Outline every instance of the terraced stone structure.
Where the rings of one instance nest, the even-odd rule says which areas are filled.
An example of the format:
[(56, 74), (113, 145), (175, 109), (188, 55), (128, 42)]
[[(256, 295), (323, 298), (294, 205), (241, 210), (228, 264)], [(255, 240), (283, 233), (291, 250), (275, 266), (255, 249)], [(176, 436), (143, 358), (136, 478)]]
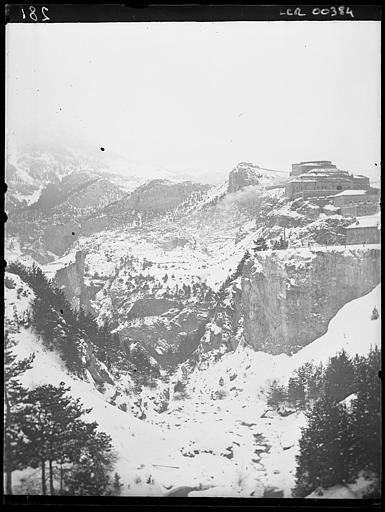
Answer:
[(293, 169), (291, 173), (292, 179), (286, 184), (285, 191), (285, 195), (292, 200), (300, 197), (304, 199), (316, 197), (325, 197), (337, 194), (345, 190), (366, 190), (370, 188), (369, 178), (362, 175), (354, 175), (348, 172), (336, 168), (336, 166), (329, 161), (319, 161), (315, 162), (302, 162), (299, 164), (293, 164)]

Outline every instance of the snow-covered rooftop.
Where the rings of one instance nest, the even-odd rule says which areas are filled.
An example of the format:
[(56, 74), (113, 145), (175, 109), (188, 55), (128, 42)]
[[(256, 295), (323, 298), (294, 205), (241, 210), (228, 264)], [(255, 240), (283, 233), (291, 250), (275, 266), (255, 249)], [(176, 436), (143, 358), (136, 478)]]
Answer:
[(327, 164), (331, 165), (332, 163), (331, 161), (325, 160), (312, 160), (310, 161), (302, 161), (296, 164), (292, 164), (295, 165), (299, 166), (302, 165), (310, 165), (314, 164), (318, 165), (322, 164), (323, 165)]
[(290, 181), (290, 183), (303, 183), (304, 181), (313, 183), (317, 183), (317, 179), (316, 181), (313, 177), (309, 177), (307, 174), (304, 174), (300, 175), (300, 177), (302, 179), (298, 179)]
[(365, 216), (361, 217), (355, 222), (347, 227), (346, 229), (351, 229), (367, 227), (379, 227), (380, 223), (380, 218), (378, 214), (377, 215)]
[(365, 190), (352, 190), (348, 189), (350, 190), (345, 190), (335, 195), (334, 196), (334, 197), (345, 196), (364, 195), (369, 191)]
[(335, 211), (339, 210), (339, 208), (332, 205), (326, 205), (322, 208), (325, 210), (330, 211)]

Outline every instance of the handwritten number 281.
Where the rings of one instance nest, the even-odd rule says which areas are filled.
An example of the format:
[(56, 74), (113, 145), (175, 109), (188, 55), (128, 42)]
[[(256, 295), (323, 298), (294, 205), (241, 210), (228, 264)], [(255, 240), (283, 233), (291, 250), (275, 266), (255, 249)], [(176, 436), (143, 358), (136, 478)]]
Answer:
[[(32, 6), (29, 6), (29, 17), (32, 21), (36, 22), (39, 21), (36, 13), (36, 9), (35, 6), (30, 5)], [(48, 8), (42, 5), (41, 9), (42, 17), (41, 21), (49, 21), (50, 19), (46, 14), (47, 11), (48, 13)], [(23, 8), (21, 8), (23, 19), (27, 19), (25, 18), (27, 17)]]

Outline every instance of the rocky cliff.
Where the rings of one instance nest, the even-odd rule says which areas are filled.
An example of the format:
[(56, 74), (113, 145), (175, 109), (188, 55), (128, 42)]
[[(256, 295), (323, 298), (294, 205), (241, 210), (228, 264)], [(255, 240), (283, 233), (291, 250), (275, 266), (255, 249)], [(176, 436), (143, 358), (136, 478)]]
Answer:
[(189, 356), (198, 346), (205, 331), (208, 314), (208, 304), (204, 302), (189, 305), (174, 301), (162, 299), (145, 299), (136, 301), (127, 315), (127, 319), (131, 321), (129, 326), (120, 330), (120, 338), (123, 344), (129, 344), (134, 341), (138, 341), (149, 353), (161, 366), (176, 365), (186, 360)]
[(345, 249), (336, 247), (328, 250), (278, 251), (257, 254), (244, 264), (241, 282), (242, 291), (234, 306), (238, 315), (243, 317), (244, 339), (255, 349), (275, 354), (282, 353), (291, 354), (324, 334), (331, 319), (344, 304), (369, 292), (380, 282), (380, 248)]
[(241, 162), (230, 172), (229, 176), (228, 191), (230, 193), (236, 192), (248, 186), (254, 185), (258, 185), (262, 176), (259, 170), (259, 167), (254, 165), (250, 163), (245, 163)]
[(93, 294), (91, 290), (85, 285), (84, 277), (85, 263), (85, 253), (81, 251), (78, 251), (75, 257), (75, 261), (65, 267), (60, 269), (56, 272), (55, 279), (56, 285), (61, 289), (62, 289), (68, 301), (76, 308), (82, 307), (85, 312), (90, 312), (90, 299)]

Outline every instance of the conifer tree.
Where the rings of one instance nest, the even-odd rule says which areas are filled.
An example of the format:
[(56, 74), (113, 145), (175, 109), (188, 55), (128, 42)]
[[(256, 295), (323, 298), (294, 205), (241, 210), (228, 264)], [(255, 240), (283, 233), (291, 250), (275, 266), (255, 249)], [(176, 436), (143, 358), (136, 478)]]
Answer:
[(376, 307), (374, 307), (372, 311), (371, 316), (370, 315), (371, 320), (377, 320), (379, 317), (379, 313)]
[(11, 338), (10, 326), (7, 326), (5, 333), (4, 370), (4, 469), (6, 477), (6, 494), (12, 494), (12, 472), (16, 469), (21, 469), (27, 466), (25, 454), (27, 442), (23, 432), (23, 425), (24, 413), (28, 392), (20, 383), (19, 377), (32, 367), (34, 355), (24, 359), (18, 360), (12, 349), (14, 344)]
[(271, 407), (277, 408), (280, 405), (284, 403), (287, 399), (287, 393), (285, 387), (280, 385), (275, 379), (270, 386), (268, 390), (267, 399), (267, 404)]
[(48, 347), (52, 347), (52, 341), (55, 336), (55, 329), (57, 325), (58, 319), (57, 314), (51, 309), (47, 300), (40, 297), (36, 296), (32, 306), (33, 315), (32, 316), (32, 324), (37, 333), (41, 335), (46, 346)]
[(64, 494), (74, 495), (97, 496), (110, 494), (111, 479), (109, 474), (112, 469), (112, 465), (115, 459), (112, 449), (111, 437), (102, 432), (96, 432), (97, 422), (87, 424), (83, 423), (82, 434), (80, 438), (82, 441), (77, 458), (71, 470), (67, 472), (64, 478), (66, 490)]
[(354, 449), (353, 453), (354, 461), (354, 469), (357, 473), (362, 470), (371, 471), (379, 478), (381, 467), (381, 382), (379, 376), (379, 371), (381, 367), (381, 351), (376, 347), (371, 349), (367, 357), (356, 360), (355, 384), (357, 397), (352, 403), (353, 430), (354, 432)]
[(296, 486), (293, 492), (294, 497), (305, 497), (319, 487), (326, 488), (349, 481), (349, 465), (348, 450), (351, 445), (352, 438), (348, 413), (344, 405), (335, 403), (324, 397), (317, 401), (312, 410), (307, 414), (308, 420), (308, 425), (302, 432), (302, 436), (299, 442), (300, 453), (297, 457)]
[[(308, 414), (309, 421), (300, 441), (300, 453), (297, 459), (298, 463), (294, 495), (300, 497), (306, 496), (319, 486), (324, 488), (356, 480), (362, 472), (373, 482), (370, 491), (370, 497), (378, 498), (380, 494), (379, 486), (381, 465), (380, 385), (379, 372), (381, 365), (381, 351), (376, 347), (366, 357), (356, 355), (352, 361), (343, 351), (330, 360), (324, 372), (321, 366), (316, 367), (316, 371), (322, 382), (322, 396)], [(346, 405), (340, 402), (349, 395), (353, 399)]]
[(73, 326), (67, 327), (62, 335), (57, 340), (57, 344), (60, 354), (65, 362), (68, 370), (76, 375), (81, 376), (84, 371), (84, 366), (81, 357), (81, 350), (82, 338), (79, 332)]
[(342, 400), (354, 392), (354, 370), (352, 361), (344, 350), (339, 353), (330, 359), (329, 363), (325, 371), (324, 384), (324, 394), (331, 400), (338, 402)]
[(62, 381), (57, 388), (50, 384), (37, 387), (29, 392), (28, 399), (28, 407), (26, 408), (23, 429), (30, 441), (29, 448), (29, 458), (31, 467), (41, 467), (42, 495), (47, 494), (46, 475), (48, 462), (48, 470), (50, 493), (54, 495), (54, 482), (53, 465), (55, 461), (71, 460), (74, 450), (73, 442), (77, 431), (78, 421), (83, 414), (90, 412), (82, 407), (79, 400), (74, 400), (67, 394), (70, 389)]
[(307, 382), (307, 403), (311, 402), (321, 397), (324, 392), (323, 390), (324, 382), (324, 367), (322, 363), (314, 367), (313, 372)]
[(123, 485), (120, 480), (120, 477), (118, 473), (115, 473), (114, 475), (113, 488), (113, 494), (118, 496), (119, 494), (120, 496), (121, 492)]
[(288, 398), (291, 404), (296, 407), (304, 409), (306, 402), (305, 381), (297, 374), (289, 379), (288, 386)]

